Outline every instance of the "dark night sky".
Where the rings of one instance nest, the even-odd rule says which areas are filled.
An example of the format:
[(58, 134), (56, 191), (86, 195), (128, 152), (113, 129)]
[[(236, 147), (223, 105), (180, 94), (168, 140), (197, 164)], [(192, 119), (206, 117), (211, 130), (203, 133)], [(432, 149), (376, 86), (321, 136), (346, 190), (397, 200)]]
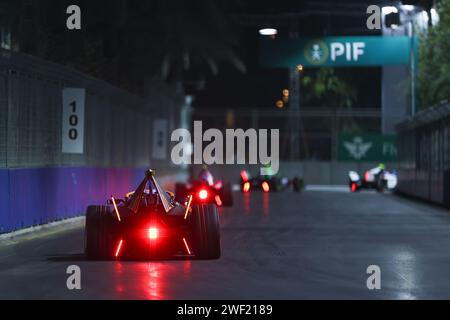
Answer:
[[(272, 107), (283, 89), (288, 86), (288, 73), (286, 69), (264, 69), (259, 66), (259, 28), (270, 25), (277, 27), (280, 37), (288, 37), (294, 22), (299, 37), (316, 37), (338, 35), (376, 35), (380, 33), (366, 29), (367, 6), (371, 4), (391, 5), (399, 1), (383, 0), (279, 0), (275, 1), (251, 0), (193, 0), (189, 2), (178, 0), (126, 1), (114, 0), (66, 0), (54, 1), (0, 0), (0, 28), (10, 24), (13, 38), (18, 40), (20, 51), (71, 67), (138, 94), (145, 94), (146, 79), (159, 76), (171, 84), (184, 79), (186, 93), (196, 95), (195, 106), (210, 108)], [(357, 91), (356, 107), (380, 107), (381, 68), (376, 68), (336, 69), (336, 75), (355, 87)], [(68, 31), (65, 27), (65, 6), (72, 2), (80, 5), (84, 11), (84, 29), (79, 32)], [(226, 50), (230, 50), (235, 34), (228, 29), (234, 30), (238, 41), (232, 49), (245, 64), (247, 72), (243, 75), (228, 62), (224, 62), (228, 56)], [(214, 76), (203, 58), (212, 52), (213, 57), (219, 64), (219, 73)], [(185, 52), (192, 53), (192, 66), (188, 72), (183, 67)], [(163, 59), (170, 56), (171, 69), (168, 75), (162, 76)], [(220, 3), (219, 15), (210, 9)], [(318, 69), (305, 70), (304, 75), (314, 74)], [(199, 80), (204, 84), (202, 91), (198, 86)]]

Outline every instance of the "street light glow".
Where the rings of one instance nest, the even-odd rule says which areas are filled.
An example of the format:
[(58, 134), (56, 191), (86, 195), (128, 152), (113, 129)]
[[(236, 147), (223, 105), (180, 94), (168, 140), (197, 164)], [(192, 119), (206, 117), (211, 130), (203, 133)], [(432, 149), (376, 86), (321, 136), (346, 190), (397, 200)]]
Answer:
[(278, 33), (277, 29), (273, 28), (264, 28), (259, 30), (259, 34), (265, 36), (273, 36), (277, 34)]
[(282, 108), (284, 107), (284, 102), (281, 100), (277, 100), (276, 103), (276, 107), (281, 109)]

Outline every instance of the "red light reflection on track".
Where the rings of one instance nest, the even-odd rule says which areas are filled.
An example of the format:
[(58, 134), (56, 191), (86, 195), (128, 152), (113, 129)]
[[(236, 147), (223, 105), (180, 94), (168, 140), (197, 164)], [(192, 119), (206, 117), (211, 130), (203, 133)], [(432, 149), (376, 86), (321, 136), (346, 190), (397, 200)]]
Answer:
[(144, 284), (147, 284), (147, 298), (151, 300), (158, 299), (156, 300), (164, 299), (164, 296), (162, 292), (165, 284), (163, 277), (163, 272), (164, 268), (160, 268), (161, 264), (149, 263), (148, 266), (148, 276), (147, 281), (144, 281)]
[(115, 281), (113, 288), (118, 298), (133, 299), (162, 300), (171, 299), (171, 292), (177, 286), (184, 285), (180, 283), (174, 283), (172, 279), (178, 279), (181, 273), (182, 282), (186, 281), (186, 284), (190, 283), (192, 275), (191, 274), (192, 262), (188, 260), (180, 261), (169, 260), (160, 262), (137, 262), (133, 261), (127, 262), (117, 262), (114, 267)]
[(149, 263), (145, 262), (129, 262), (122, 264), (117, 264), (115, 267), (116, 278), (115, 291), (121, 298), (126, 298), (156, 300), (168, 299), (167, 292), (167, 286), (170, 285), (170, 277), (169, 273), (173, 271), (180, 272), (180, 268), (184, 266), (177, 266), (170, 263), (153, 262)]
[(250, 193), (246, 193), (242, 194), (244, 195), (244, 211), (246, 214), (250, 214), (251, 213), (250, 204)]
[(116, 289), (115, 289), (117, 293), (121, 294), (124, 293), (124, 286), (122, 284), (118, 284), (116, 287)]
[(263, 194), (263, 211), (264, 215), (269, 215), (270, 208), (269, 193), (265, 192)]
[(186, 279), (190, 279), (191, 277), (191, 261), (189, 260), (187, 260), (183, 262), (183, 277)]

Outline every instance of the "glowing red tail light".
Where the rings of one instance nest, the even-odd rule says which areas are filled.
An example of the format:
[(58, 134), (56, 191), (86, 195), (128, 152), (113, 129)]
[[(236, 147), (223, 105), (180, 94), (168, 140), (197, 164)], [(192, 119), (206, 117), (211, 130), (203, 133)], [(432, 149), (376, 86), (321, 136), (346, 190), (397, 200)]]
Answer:
[(243, 186), (243, 191), (246, 193), (250, 191), (250, 184), (249, 182), (245, 182)]
[(221, 189), (223, 185), (222, 181), (219, 181), (215, 183), (214, 188), (217, 189)]
[(351, 185), (351, 191), (354, 192), (356, 191), (356, 185), (357, 184), (353, 183)]
[(119, 255), (123, 244), (123, 239), (120, 239), (120, 240), (117, 245), (115, 253), (115, 254), (116, 259)]
[(369, 171), (366, 171), (365, 174), (365, 181), (368, 182), (369, 181), (370, 175)]
[(208, 191), (204, 189), (201, 189), (198, 193), (198, 195), (199, 199), (204, 200), (206, 200), (208, 197)]
[(115, 199), (112, 195), (111, 198), (114, 208), (116, 215), (117, 218), (120, 223), (121, 219), (116, 203)]
[(183, 238), (183, 240), (186, 250), (189, 255), (191, 255), (191, 252), (189, 247), (185, 238)]
[(148, 231), (148, 236), (150, 240), (154, 240), (158, 238), (159, 234), (159, 233), (158, 229), (154, 227), (150, 227)]
[(242, 170), (240, 174), (243, 181), (247, 181), (249, 180), (247, 172), (244, 170)]
[(187, 202), (185, 214), (184, 216), (184, 220), (185, 218), (186, 220), (189, 213), (192, 200), (193, 197), (192, 194), (189, 197), (188, 204)]
[(217, 195), (216, 194), (215, 199), (217, 206), (219, 206), (219, 207), (223, 205), (222, 201), (219, 195)]
[(264, 192), (268, 192), (270, 191), (270, 187), (267, 181), (263, 181), (262, 184), (262, 188)]

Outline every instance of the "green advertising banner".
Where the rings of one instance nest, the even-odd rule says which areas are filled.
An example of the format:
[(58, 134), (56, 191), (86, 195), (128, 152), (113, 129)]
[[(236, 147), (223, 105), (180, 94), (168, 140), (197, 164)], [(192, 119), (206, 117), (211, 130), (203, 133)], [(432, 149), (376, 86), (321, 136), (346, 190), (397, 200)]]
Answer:
[(263, 67), (292, 67), (300, 64), (306, 67), (356, 67), (369, 66), (400, 65), (410, 63), (410, 55), (412, 44), (417, 51), (417, 39), (409, 37), (405, 36), (350, 36), (346, 37), (328, 37), (316, 39), (307, 38), (291, 39), (275, 38), (277, 39), (262, 39), (261, 44), (260, 61)]
[(371, 134), (341, 134), (338, 138), (337, 159), (344, 161), (397, 161), (397, 150), (396, 137), (393, 135)]

